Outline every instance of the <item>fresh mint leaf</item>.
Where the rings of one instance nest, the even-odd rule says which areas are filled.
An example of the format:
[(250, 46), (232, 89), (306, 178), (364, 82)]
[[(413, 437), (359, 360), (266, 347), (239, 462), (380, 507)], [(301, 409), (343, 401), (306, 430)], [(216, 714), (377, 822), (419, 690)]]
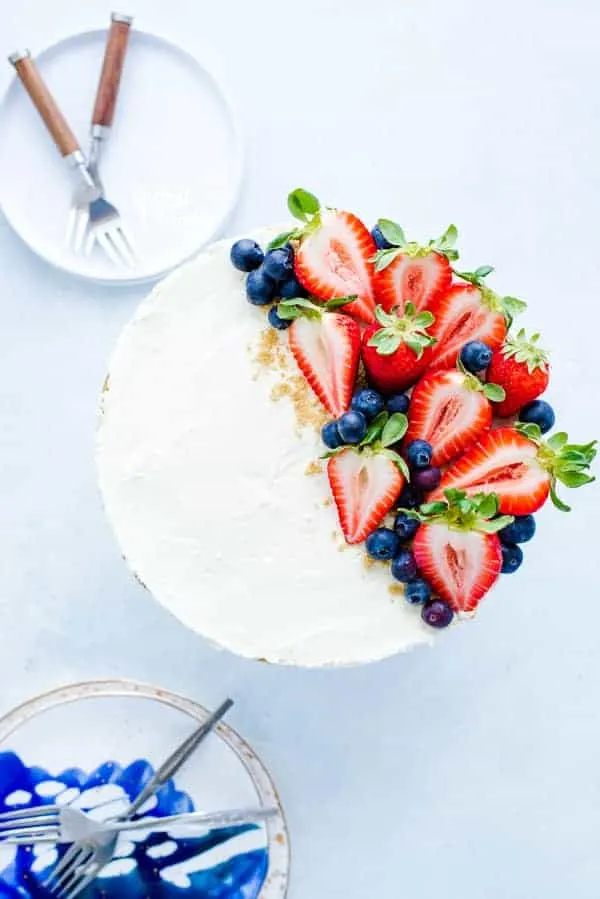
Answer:
[(293, 239), (299, 236), (297, 228), (296, 229), (277, 235), (267, 246), (267, 250), (279, 248), (287, 244), (289, 240)]
[(370, 444), (380, 437), (383, 430), (389, 418), (389, 413), (383, 411), (376, 416), (376, 417), (369, 425), (365, 436), (361, 442), (361, 446)]
[(311, 216), (315, 215), (320, 210), (320, 204), (316, 196), (302, 188), (297, 188), (289, 194), (287, 203), (290, 213), (296, 218), (302, 221), (307, 222)]
[(408, 418), (402, 413), (393, 413), (386, 423), (381, 436), (381, 442), (384, 447), (390, 446), (398, 442), (406, 433), (408, 426)]
[(406, 240), (404, 232), (400, 225), (390, 220), (382, 218), (378, 220), (377, 224), (386, 240), (395, 247), (401, 247), (406, 244)]

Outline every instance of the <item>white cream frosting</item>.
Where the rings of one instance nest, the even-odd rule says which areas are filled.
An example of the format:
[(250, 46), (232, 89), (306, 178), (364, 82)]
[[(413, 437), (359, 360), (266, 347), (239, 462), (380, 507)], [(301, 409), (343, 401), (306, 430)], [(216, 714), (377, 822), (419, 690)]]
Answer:
[[(267, 328), (265, 311), (250, 305), (245, 298), (244, 277), (230, 265), (231, 239), (217, 243), (155, 288), (123, 332), (111, 362), (101, 410), (97, 456), (100, 486), (109, 518), (128, 564), (155, 597), (187, 626), (217, 644), (243, 656), (305, 666), (357, 664), (377, 660), (413, 646), (433, 642), (434, 632), (421, 621), (420, 608), (410, 606), (396, 590), (387, 565), (366, 566), (364, 548), (345, 546), (330, 498), (326, 473), (306, 474), (324, 449), (314, 425), (299, 427), (293, 400), (285, 395), (275, 402), (271, 392), (299, 371), (288, 351), (286, 333), (278, 334), (285, 370), (259, 365), (256, 355)], [(269, 228), (252, 235), (263, 245), (281, 229)]]

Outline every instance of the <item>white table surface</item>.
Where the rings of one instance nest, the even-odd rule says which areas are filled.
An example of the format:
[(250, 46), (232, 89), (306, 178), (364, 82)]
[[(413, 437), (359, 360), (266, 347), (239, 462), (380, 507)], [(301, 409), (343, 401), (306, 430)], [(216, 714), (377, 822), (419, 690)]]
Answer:
[[(69, 681), (102, 676), (127, 676), (164, 685), (212, 704), (229, 692), (240, 700), (231, 720), (264, 756), (279, 785), (289, 817), (294, 860), (290, 899), (362, 899), (366, 896), (459, 899), (598, 899), (600, 617), (596, 487), (570, 492), (575, 509), (568, 518), (549, 508), (539, 516), (539, 533), (519, 574), (505, 579), (473, 625), (457, 630), (433, 651), (421, 651), (361, 669), (320, 672), (278, 669), (218, 652), (170, 618), (129, 575), (101, 510), (93, 462), (96, 403), (109, 351), (145, 289), (111, 290), (86, 286), (50, 269), (31, 254), (0, 219), (0, 711), (35, 693)], [(538, 325), (553, 351), (554, 377), (549, 395), (572, 437), (590, 440), (600, 429), (596, 356), (600, 273), (598, 231), (600, 107), (598, 99), (600, 8), (594, 0), (508, 0), (494, 5), (476, 0), (378, 0), (305, 0), (297, 5), (265, 0), (206, 4), (191, 0), (138, 0), (132, 9), (140, 26), (172, 36), (211, 65), (229, 84), (249, 142), (246, 186), (229, 233), (282, 218), (287, 190), (300, 184), (372, 221), (380, 214), (398, 219), (416, 237), (429, 237), (456, 221), (465, 265), (496, 264), (498, 289), (527, 299), (532, 309), (525, 323)], [(2, 11), (2, 54), (24, 44), (36, 50), (68, 32), (106, 22), (109, 0), (20, 0)], [(10, 78), (8, 65), (0, 69), (0, 89)]]

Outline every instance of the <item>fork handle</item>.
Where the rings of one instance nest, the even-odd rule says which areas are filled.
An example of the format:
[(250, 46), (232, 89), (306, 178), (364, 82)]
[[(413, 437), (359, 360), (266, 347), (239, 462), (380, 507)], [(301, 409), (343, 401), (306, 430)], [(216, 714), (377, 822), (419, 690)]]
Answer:
[(9, 59), (14, 66), (17, 74), (38, 111), (62, 156), (67, 157), (80, 151), (80, 146), (69, 125), (57, 105), (55, 100), (42, 78), (28, 50), (12, 54)]
[(107, 39), (104, 58), (96, 98), (92, 119), (92, 125), (97, 127), (110, 128), (112, 124), (127, 50), (131, 26), (133, 21), (132, 17), (118, 13), (112, 13), (111, 24)]

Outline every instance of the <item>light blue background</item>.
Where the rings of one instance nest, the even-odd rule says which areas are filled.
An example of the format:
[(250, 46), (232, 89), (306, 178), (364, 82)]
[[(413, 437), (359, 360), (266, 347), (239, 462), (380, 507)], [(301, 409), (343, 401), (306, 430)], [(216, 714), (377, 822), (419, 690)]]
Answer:
[[(280, 787), (291, 827), (294, 868), (290, 899), (362, 899), (366, 896), (459, 899), (597, 899), (600, 887), (599, 757), (600, 617), (596, 487), (571, 493), (575, 509), (569, 518), (548, 508), (519, 575), (505, 580), (474, 623), (453, 633), (434, 651), (420, 651), (363, 669), (319, 672), (273, 668), (216, 651), (168, 616), (128, 574), (104, 517), (95, 481), (93, 454), (96, 405), (108, 353), (145, 289), (112, 291), (78, 283), (40, 263), (0, 221), (0, 711), (38, 691), (72, 680), (121, 675), (156, 682), (211, 704), (230, 692), (240, 700), (231, 720), (262, 754)], [(600, 272), (598, 233), (600, 102), (598, 93), (600, 10), (595, 0), (478, 2), (324, 0), (203, 3), (190, 0), (139, 0), (131, 8), (140, 26), (176, 38), (227, 78), (249, 142), (246, 186), (230, 233), (282, 218), (287, 190), (302, 183), (332, 204), (346, 205), (371, 221), (381, 214), (396, 218), (417, 238), (438, 234), (452, 220), (459, 225), (464, 265), (496, 264), (498, 289), (525, 298), (553, 354), (554, 380), (549, 394), (565, 428), (582, 441), (598, 434), (600, 422), (596, 363)], [(21, 0), (2, 10), (2, 53), (24, 44), (38, 50), (67, 33), (107, 22), (110, 5), (102, 0)], [(9, 82), (8, 65), (0, 71), (0, 88)]]

